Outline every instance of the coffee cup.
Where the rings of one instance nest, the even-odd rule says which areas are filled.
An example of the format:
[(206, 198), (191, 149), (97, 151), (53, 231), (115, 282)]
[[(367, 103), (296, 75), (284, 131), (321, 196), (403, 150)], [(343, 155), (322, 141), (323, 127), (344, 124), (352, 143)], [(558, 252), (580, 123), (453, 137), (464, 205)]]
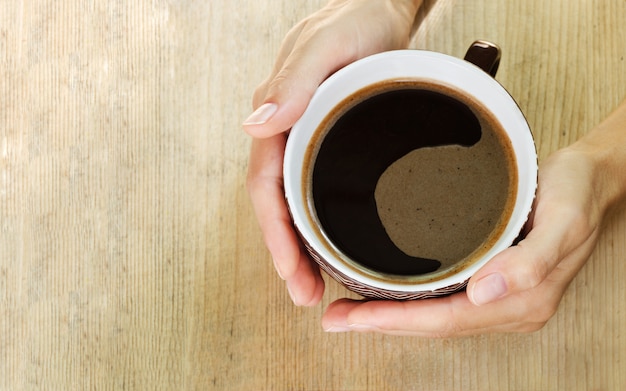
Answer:
[(514, 99), (494, 78), (500, 62), (500, 48), (486, 41), (475, 41), (462, 59), (425, 50), (401, 50), (384, 52), (361, 59), (337, 71), (320, 85), (299, 121), (292, 127), (286, 146), (283, 169), (286, 201), (295, 227), (310, 256), (332, 277), (351, 290), (367, 298), (405, 300), (442, 296), (464, 289), (470, 277), (495, 255), (513, 244), (519, 236), (530, 213), (537, 185), (537, 153), (528, 123)]

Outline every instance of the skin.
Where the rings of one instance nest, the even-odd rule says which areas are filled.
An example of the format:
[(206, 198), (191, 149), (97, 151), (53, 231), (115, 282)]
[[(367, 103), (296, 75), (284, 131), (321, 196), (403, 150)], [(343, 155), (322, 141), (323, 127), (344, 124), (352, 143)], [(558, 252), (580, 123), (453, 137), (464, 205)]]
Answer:
[[(524, 240), (494, 257), (470, 279), (467, 290), (444, 298), (413, 301), (371, 301), (340, 299), (329, 305), (322, 320), (325, 331), (374, 331), (388, 334), (430, 337), (448, 337), (497, 332), (530, 332), (540, 329), (554, 314), (567, 287), (588, 259), (596, 244), (605, 217), (611, 209), (624, 202), (626, 195), (626, 106), (625, 101), (608, 118), (571, 146), (556, 152), (540, 163), (537, 195)], [(329, 2), (327, 6), (302, 21), (289, 32), (283, 43), (274, 68), (268, 77), (255, 91), (253, 101), (254, 112), (242, 126), (253, 138), (250, 156), (247, 186), (264, 238), (278, 272), (296, 305), (313, 306), (319, 304), (324, 291), (324, 283), (318, 267), (308, 258), (294, 230), (285, 204), (282, 183), (282, 164), (287, 132), (304, 111), (314, 91), (325, 78), (338, 69), (362, 57), (382, 51), (407, 47), (412, 25), (421, 1), (391, 1), (344, 0)]]

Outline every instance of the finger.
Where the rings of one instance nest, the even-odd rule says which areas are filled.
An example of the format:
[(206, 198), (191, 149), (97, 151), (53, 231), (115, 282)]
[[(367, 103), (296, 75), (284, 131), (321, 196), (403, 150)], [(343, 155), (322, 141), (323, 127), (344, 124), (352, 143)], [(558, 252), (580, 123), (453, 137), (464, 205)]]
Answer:
[(360, 304), (364, 303), (364, 301), (348, 299), (340, 299), (333, 302), (329, 305), (324, 314), (322, 320), (322, 328), (328, 332), (340, 332), (353, 331), (348, 322), (347, 318), (350, 311)]
[(325, 286), (323, 278), (321, 276), (319, 267), (308, 257), (304, 251), (301, 251), (297, 270), (286, 282), (289, 293), (294, 304), (300, 306), (313, 306), (318, 304), (322, 298)]
[(280, 277), (287, 281), (287, 286), (292, 299), (296, 305), (315, 305), (320, 301), (324, 288), (324, 282), (318, 269), (301, 249), (300, 243), (292, 225), (290, 216), (285, 203), (282, 182), (282, 162), (286, 135), (278, 135), (271, 138), (253, 140), (251, 151), (247, 185), (256, 215), (261, 227), (266, 245), (270, 252), (276, 269)]
[[(355, 331), (368, 332), (379, 332), (384, 334), (414, 336), (433, 338), (446, 338), (498, 332), (528, 332), (540, 329), (554, 312), (559, 300), (559, 294), (544, 298), (545, 302), (539, 302), (546, 310), (538, 311), (529, 308), (528, 302), (537, 304), (537, 300), (530, 301), (522, 295), (514, 296), (478, 309), (469, 301), (463, 292), (448, 297), (413, 301), (359, 301), (344, 299), (331, 304), (324, 315), (322, 323), (325, 330), (331, 332)], [(528, 312), (537, 316), (525, 316)], [(557, 304), (544, 304), (553, 302), (555, 300)]]
[(300, 248), (298, 239), (293, 229), (284, 199), (282, 179), (282, 163), (286, 138), (285, 135), (278, 135), (271, 138), (253, 140), (251, 149), (248, 173), (247, 186), (250, 197), (265, 240), (266, 245), (272, 256), (278, 274), (284, 279), (290, 279), (299, 267), (300, 257)]
[[(333, 332), (353, 331), (362, 332), (379, 332), (385, 334), (415, 336), (435, 338), (458, 336), (471, 331), (475, 331), (476, 327), (461, 328), (456, 318), (461, 311), (460, 309), (454, 309), (454, 306), (463, 306), (463, 295), (455, 295), (444, 298), (412, 301), (360, 301), (344, 299), (330, 305), (323, 317), (322, 324), (326, 331)], [(474, 317), (477, 309), (473, 306)]]

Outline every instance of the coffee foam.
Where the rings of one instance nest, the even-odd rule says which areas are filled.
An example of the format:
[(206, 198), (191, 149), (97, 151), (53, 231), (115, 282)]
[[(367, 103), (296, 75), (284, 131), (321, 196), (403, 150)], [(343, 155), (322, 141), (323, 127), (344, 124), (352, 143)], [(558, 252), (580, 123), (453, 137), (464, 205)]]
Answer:
[[(507, 166), (490, 164), (496, 161), (506, 162), (505, 152), (497, 148), (502, 144), (494, 131), (484, 131), (481, 140), (471, 147), (452, 145), (417, 149), (399, 159), (388, 168), (379, 179), (375, 194), (378, 213), (387, 233), (396, 246), (409, 255), (416, 257), (436, 259), (442, 263), (441, 269), (449, 268), (490, 243), (490, 238), (497, 238), (503, 230), (512, 210), (511, 186), (516, 185), (509, 176), (511, 170)], [(484, 130), (488, 126), (483, 119), (480, 123)]]
[[(512, 212), (517, 188), (517, 171), (512, 147), (498, 121), (486, 110), (465, 94), (451, 87), (432, 83), (424, 80), (390, 80), (381, 82), (352, 94), (336, 107), (322, 122), (313, 136), (305, 155), (303, 190), (308, 198), (308, 216), (313, 225), (319, 225), (311, 199), (311, 176), (314, 159), (325, 136), (336, 120), (352, 107), (365, 99), (382, 92), (395, 89), (399, 84), (435, 91), (451, 96), (468, 105), (481, 121), (481, 125), (487, 122), (496, 132), (488, 132), (496, 135), (505, 153), (510, 175), (508, 186), (509, 193), (501, 207), (501, 213), (498, 220), (489, 228), (487, 224), (479, 228), (466, 224), (464, 229), (457, 229), (457, 233), (449, 231), (433, 240), (436, 231), (432, 230), (426, 246), (417, 244), (415, 232), (426, 232), (424, 220), (418, 217), (419, 207), (415, 205), (408, 193), (419, 192), (420, 186), (433, 183), (456, 170), (455, 160), (477, 163), (482, 159), (475, 154), (481, 149), (479, 141), (474, 150), (465, 147), (449, 146), (418, 149), (404, 156), (389, 167), (379, 180), (376, 192), (378, 213), (390, 237), (400, 249), (410, 255), (440, 259), (443, 264), (439, 270), (431, 275), (420, 276), (419, 280), (424, 282), (434, 279), (439, 279), (462, 270), (487, 251), (504, 230)], [(414, 169), (422, 159), (441, 160), (442, 155), (451, 154), (456, 156), (445, 164), (440, 175)], [(443, 205), (439, 212), (447, 213), (460, 221), (465, 219), (470, 212), (462, 209), (464, 197), (460, 197), (454, 204), (450, 203)], [(477, 246), (469, 253), (455, 250), (457, 240), (466, 240), (468, 232)], [(490, 187), (487, 182), (479, 180), (471, 186), (476, 193), (488, 193)], [(333, 244), (329, 244), (327, 248), (341, 259), (346, 259)], [(322, 232), (315, 233), (323, 242), (328, 240)], [(440, 191), (441, 195), (448, 194), (444, 186)], [(360, 266), (351, 263), (350, 267), (360, 270)], [(436, 229), (445, 227), (431, 224)], [(436, 252), (437, 247), (445, 250)]]

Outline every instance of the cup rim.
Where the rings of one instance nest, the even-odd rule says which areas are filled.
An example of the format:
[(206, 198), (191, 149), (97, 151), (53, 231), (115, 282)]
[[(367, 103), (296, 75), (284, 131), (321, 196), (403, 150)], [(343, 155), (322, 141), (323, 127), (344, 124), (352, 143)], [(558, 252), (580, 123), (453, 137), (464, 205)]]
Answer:
[[(294, 225), (305, 241), (333, 268), (359, 283), (375, 288), (402, 292), (433, 291), (464, 282), (495, 255), (510, 246), (522, 230), (530, 213), (537, 186), (537, 154), (531, 131), (521, 109), (506, 89), (491, 76), (475, 65), (462, 59), (441, 53), (423, 50), (394, 50), (369, 56), (352, 63), (334, 73), (319, 86), (304, 113), (291, 129), (286, 145), (283, 168), (285, 195)], [(508, 135), (514, 150), (518, 173), (518, 190), (513, 210), (504, 231), (491, 248), (479, 258), (459, 271), (441, 278), (392, 276), (364, 271), (352, 264), (347, 256), (336, 257), (338, 250), (323, 234), (323, 230), (316, 231), (307, 215), (307, 198), (302, 185), (304, 159), (309, 142), (333, 107), (362, 88), (384, 81), (402, 79), (413, 81), (427, 81), (445, 85), (468, 94), (491, 113)]]

